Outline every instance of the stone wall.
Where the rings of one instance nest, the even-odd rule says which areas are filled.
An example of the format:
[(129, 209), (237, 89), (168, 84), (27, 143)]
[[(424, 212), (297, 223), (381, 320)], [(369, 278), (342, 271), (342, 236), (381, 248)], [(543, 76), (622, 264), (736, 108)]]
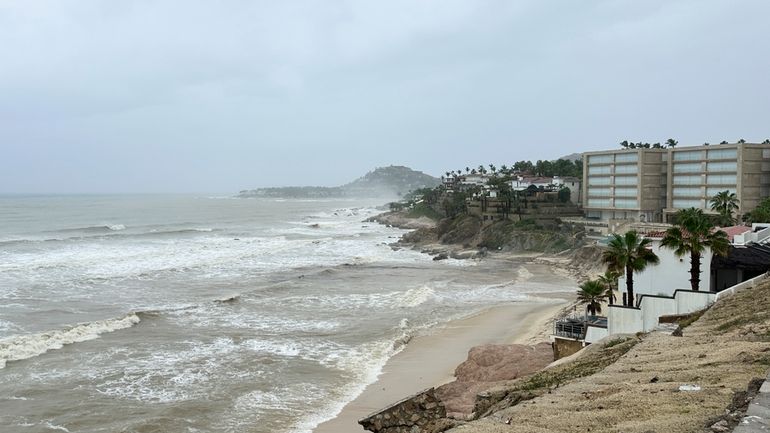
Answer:
[(442, 426), (447, 420), (445, 419), (446, 413), (444, 405), (436, 396), (434, 387), (400, 401), (358, 422), (367, 430), (377, 433), (425, 433), (437, 431), (443, 431)]

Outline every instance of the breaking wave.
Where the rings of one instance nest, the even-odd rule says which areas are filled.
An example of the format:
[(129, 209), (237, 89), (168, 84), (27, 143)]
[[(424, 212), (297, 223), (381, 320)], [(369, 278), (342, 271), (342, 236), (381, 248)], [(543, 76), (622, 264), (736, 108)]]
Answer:
[(134, 312), (123, 317), (79, 324), (70, 328), (50, 331), (40, 333), (10, 337), (0, 340), (0, 368), (4, 368), (7, 362), (26, 359), (41, 355), (51, 350), (61, 349), (65, 345), (96, 339), (102, 334), (132, 327), (140, 322), (140, 318)]

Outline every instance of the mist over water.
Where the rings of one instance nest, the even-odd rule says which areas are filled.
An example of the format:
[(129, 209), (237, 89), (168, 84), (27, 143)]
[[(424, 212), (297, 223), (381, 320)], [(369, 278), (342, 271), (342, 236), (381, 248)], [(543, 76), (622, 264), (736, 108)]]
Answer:
[(294, 201), (177, 196), (0, 197), (0, 424), (3, 432), (48, 432), (52, 431), (277, 432), (307, 431), (331, 416), (375, 378), (388, 358), (397, 352), (412, 335), (501, 302), (531, 301), (526, 292), (566, 290), (564, 282), (534, 265), (518, 266), (493, 261), (432, 261), (430, 257), (410, 250), (393, 251), (388, 245), (404, 232), (363, 220), (376, 213), (380, 200), (320, 200)]

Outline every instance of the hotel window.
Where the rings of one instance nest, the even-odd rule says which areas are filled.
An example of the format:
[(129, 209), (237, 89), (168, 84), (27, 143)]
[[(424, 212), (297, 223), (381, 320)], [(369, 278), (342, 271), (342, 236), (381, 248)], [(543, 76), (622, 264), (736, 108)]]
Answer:
[(701, 188), (675, 187), (672, 191), (672, 195), (675, 197), (701, 197), (702, 193)]
[(638, 181), (638, 177), (636, 176), (623, 176), (619, 177), (615, 177), (615, 185), (637, 185)]
[(708, 197), (712, 197), (721, 192), (726, 190), (730, 193), (736, 193), (736, 189), (734, 188), (720, 187), (711, 187), (707, 189), (707, 195)]
[(673, 208), (680, 209), (693, 208), (691, 207), (699, 208), (703, 208), (703, 200), (685, 199), (674, 199), (672, 203)]
[(589, 198), (588, 201), (588, 206), (591, 207), (609, 207), (610, 200), (608, 199), (599, 199)]
[(593, 176), (588, 178), (588, 184), (589, 186), (594, 185), (610, 185), (610, 177), (593, 177)]
[(626, 162), (634, 162), (638, 161), (638, 153), (622, 153), (620, 154), (616, 154), (615, 158), (615, 162), (617, 163)]
[(679, 164), (674, 164), (673, 169), (673, 173), (681, 173), (700, 172), (702, 169), (702, 163), (677, 163)]
[(673, 161), (687, 161), (698, 160), (702, 159), (702, 151), (690, 151), (686, 152), (673, 152)]
[(712, 185), (737, 185), (737, 175), (707, 175), (707, 184)]
[(637, 203), (638, 203), (636, 199), (622, 199), (616, 198), (614, 204), (616, 208), (634, 208), (638, 207)]
[(710, 162), (707, 166), (708, 171), (713, 172), (737, 172), (737, 162)]
[(638, 172), (638, 168), (636, 164), (632, 164), (634, 165), (616, 165), (615, 168), (615, 173), (618, 174), (635, 174)]
[(673, 184), (678, 185), (698, 185), (702, 183), (702, 177), (699, 175), (680, 175), (673, 177)]
[(589, 164), (601, 164), (612, 163), (613, 161), (613, 155), (609, 154), (611, 155), (593, 155), (589, 156), (588, 160)]
[(737, 159), (737, 149), (716, 149), (714, 150), (708, 150), (708, 159)]
[(601, 188), (592, 187), (588, 189), (588, 196), (609, 197), (610, 195), (610, 188), (607, 187)]
[(615, 191), (615, 196), (618, 197), (636, 197), (639, 190), (635, 187), (625, 187), (623, 188), (616, 188)]
[(611, 167), (609, 166), (589, 166), (588, 170), (588, 174), (590, 175), (597, 174), (610, 174), (610, 171)]

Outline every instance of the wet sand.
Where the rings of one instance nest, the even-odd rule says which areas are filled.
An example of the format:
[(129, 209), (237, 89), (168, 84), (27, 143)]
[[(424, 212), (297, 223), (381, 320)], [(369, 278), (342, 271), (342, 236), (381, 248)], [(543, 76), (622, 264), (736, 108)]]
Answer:
[(466, 359), (470, 348), (484, 344), (532, 343), (547, 340), (546, 331), (549, 321), (575, 297), (570, 293), (559, 293), (548, 296), (555, 302), (551, 303), (526, 302), (491, 308), (473, 316), (451, 322), (428, 335), (415, 337), (403, 350), (388, 361), (377, 381), (369, 385), (361, 395), (344, 407), (338, 416), (318, 426), (313, 433), (360, 433), (364, 431), (357, 421), (366, 416), (404, 398), (428, 388), (446, 383), (454, 379), (454, 369)]

